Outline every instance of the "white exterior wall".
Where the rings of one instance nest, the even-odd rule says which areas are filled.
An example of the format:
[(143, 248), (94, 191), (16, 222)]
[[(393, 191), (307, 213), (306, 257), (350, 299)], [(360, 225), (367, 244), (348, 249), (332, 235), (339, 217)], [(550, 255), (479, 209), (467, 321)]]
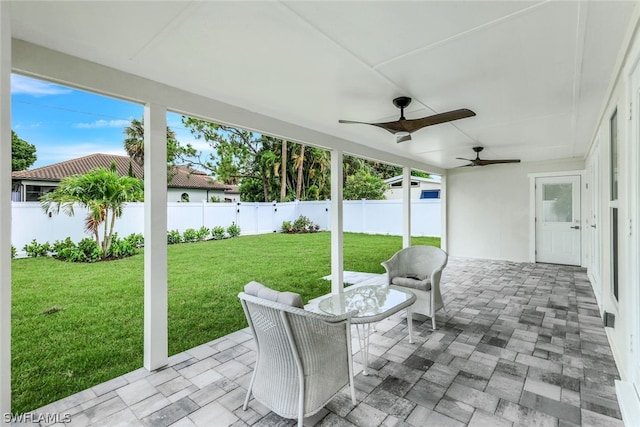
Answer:
[(209, 202), (211, 197), (218, 197), (221, 202), (224, 202), (226, 197), (235, 201), (239, 200), (239, 194), (230, 195), (226, 195), (224, 191), (220, 190), (190, 189), (191, 188), (168, 188), (167, 193), (167, 198), (168, 202), (182, 202), (181, 197), (183, 193), (187, 193), (189, 196), (189, 203), (200, 203), (204, 201)]
[(584, 160), (576, 158), (550, 162), (534, 162), (497, 165), (481, 167), (453, 169), (447, 174), (447, 252), (453, 256), (506, 260), (520, 262), (530, 262), (530, 229), (529, 174), (533, 173), (584, 170)]
[[(440, 189), (441, 187), (440, 183), (419, 182), (419, 186), (411, 186), (411, 199), (420, 199), (421, 194), (423, 190), (433, 190)], [(403, 187), (391, 187), (385, 192), (385, 196), (387, 200), (395, 200), (403, 198)]]
[[(587, 159), (588, 170), (586, 176), (591, 178), (588, 199), (597, 201), (589, 205), (587, 211), (592, 218), (594, 210), (600, 220), (589, 231), (590, 238), (587, 253), (588, 272), (598, 301), (600, 312), (606, 311), (615, 315), (615, 326), (605, 328), (622, 381), (616, 384), (620, 408), (626, 425), (634, 425), (640, 418), (640, 232), (640, 123), (640, 36), (637, 32), (640, 21), (636, 10), (634, 32), (629, 34), (629, 44), (621, 49), (620, 65), (616, 71), (608, 100), (603, 107), (595, 135)], [(618, 222), (619, 226), (618, 299), (613, 296), (613, 273), (611, 207), (611, 132), (610, 119), (617, 110), (618, 172)]]

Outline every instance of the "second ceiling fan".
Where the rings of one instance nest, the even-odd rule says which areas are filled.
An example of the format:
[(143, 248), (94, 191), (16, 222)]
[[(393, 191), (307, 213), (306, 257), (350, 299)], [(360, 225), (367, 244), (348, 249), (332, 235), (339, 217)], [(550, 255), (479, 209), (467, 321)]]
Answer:
[(518, 159), (502, 159), (498, 160), (498, 159), (491, 160), (479, 159), (479, 153), (485, 148), (481, 146), (477, 146), (472, 148), (476, 154), (476, 159), (469, 159), (457, 157), (456, 159), (461, 160), (465, 160), (472, 163), (467, 164), (460, 167), (470, 167), (483, 166), (495, 164), (518, 163), (522, 160)]
[(397, 121), (374, 123), (345, 120), (339, 120), (339, 123), (354, 124), (364, 124), (376, 126), (386, 130), (396, 136), (396, 142), (399, 143), (411, 140), (411, 133), (426, 127), (474, 116), (476, 113), (468, 109), (459, 109), (415, 119), (406, 119), (404, 116), (404, 110), (411, 102), (411, 98), (403, 96), (394, 99), (393, 104), (400, 109), (400, 117)]

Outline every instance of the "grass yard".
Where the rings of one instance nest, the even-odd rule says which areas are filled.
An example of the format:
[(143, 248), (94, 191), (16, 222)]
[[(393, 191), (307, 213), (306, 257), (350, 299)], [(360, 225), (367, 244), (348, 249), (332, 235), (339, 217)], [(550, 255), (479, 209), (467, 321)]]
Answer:
[[(126, 259), (92, 264), (65, 263), (51, 258), (35, 258), (12, 260), (12, 412), (18, 413), (26, 412), (141, 367), (143, 355), (143, 254)], [(225, 240), (174, 245), (168, 246), (169, 284), (169, 354), (173, 355), (247, 326), (237, 295), (248, 281), (255, 280), (273, 288), (301, 293), (305, 302), (330, 291), (330, 283), (319, 278), (330, 274), (330, 233), (322, 232), (313, 234), (271, 234), (248, 236)], [(384, 273), (381, 263), (402, 247), (402, 237), (345, 233), (344, 238), (344, 270)], [(413, 243), (439, 246), (440, 238), (414, 238)]]

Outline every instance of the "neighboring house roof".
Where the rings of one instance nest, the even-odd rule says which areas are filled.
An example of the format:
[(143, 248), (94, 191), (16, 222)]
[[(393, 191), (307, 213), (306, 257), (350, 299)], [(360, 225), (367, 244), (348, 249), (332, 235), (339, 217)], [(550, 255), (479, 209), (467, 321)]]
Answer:
[[(441, 180), (439, 176), (435, 176), (430, 178), (426, 178), (414, 176), (411, 176), (411, 182), (414, 183), (424, 182), (429, 183), (440, 184)], [(393, 177), (384, 180), (385, 183), (390, 184), (402, 183), (403, 179), (402, 174), (397, 176)]]
[(203, 172), (186, 166), (177, 166), (169, 169), (168, 173), (171, 179), (167, 187), (178, 188), (207, 189), (214, 189), (224, 191), (230, 189), (230, 186), (213, 180), (210, 176)]
[[(99, 167), (110, 168), (113, 161), (120, 176), (128, 175), (130, 165), (135, 176), (142, 179), (144, 175), (143, 168), (126, 156), (113, 155), (97, 153), (82, 157), (30, 170), (12, 172), (12, 180), (25, 180), (59, 182), (66, 176), (86, 174), (89, 170)], [(223, 191), (232, 190), (232, 186), (217, 182), (203, 172), (186, 166), (176, 166), (168, 171), (171, 177), (168, 187), (175, 188), (214, 189)]]

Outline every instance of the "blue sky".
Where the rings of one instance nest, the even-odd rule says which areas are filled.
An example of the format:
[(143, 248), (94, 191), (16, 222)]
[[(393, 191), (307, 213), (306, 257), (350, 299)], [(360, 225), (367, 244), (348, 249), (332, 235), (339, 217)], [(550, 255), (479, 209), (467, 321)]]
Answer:
[[(31, 169), (95, 153), (102, 153), (127, 155), (123, 148), (124, 129), (133, 118), (142, 119), (143, 105), (82, 91), (14, 74), (11, 81), (12, 95), (12, 129), (23, 139), (36, 146), (37, 161)], [(179, 141), (184, 144), (190, 143), (197, 149), (202, 150), (208, 147), (204, 142), (195, 139), (181, 123), (179, 114), (168, 113), (167, 118), (168, 124), (175, 132)]]

